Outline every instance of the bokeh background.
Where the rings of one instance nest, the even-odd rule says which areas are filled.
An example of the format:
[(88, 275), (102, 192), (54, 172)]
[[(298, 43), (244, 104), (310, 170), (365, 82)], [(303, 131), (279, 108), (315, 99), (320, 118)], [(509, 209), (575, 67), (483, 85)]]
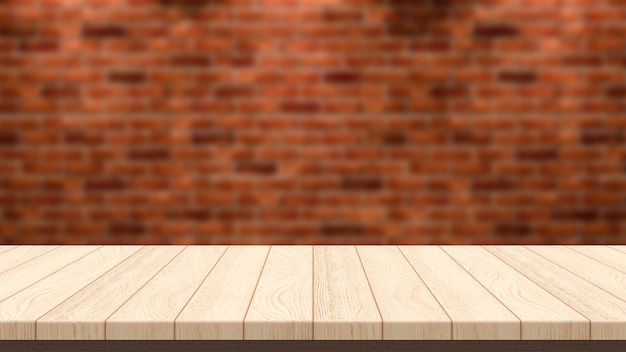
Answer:
[(626, 244), (626, 0), (0, 0), (0, 244)]

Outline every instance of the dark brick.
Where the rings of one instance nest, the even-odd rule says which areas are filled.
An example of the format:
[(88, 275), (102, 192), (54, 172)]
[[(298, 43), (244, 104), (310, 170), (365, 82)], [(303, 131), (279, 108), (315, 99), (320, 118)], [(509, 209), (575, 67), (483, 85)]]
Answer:
[(504, 71), (499, 73), (498, 77), (500, 81), (508, 83), (515, 83), (519, 84), (530, 83), (535, 82), (537, 78), (536, 72), (532, 71)]
[(110, 224), (109, 229), (109, 233), (113, 235), (140, 235), (145, 233), (146, 229), (145, 225), (143, 223), (135, 222), (115, 222)]
[(124, 26), (109, 24), (101, 24), (97, 25), (86, 25), (83, 29), (83, 36), (92, 39), (106, 38), (117, 37), (123, 37), (127, 35), (127, 30)]
[(580, 141), (584, 144), (620, 144), (624, 142), (624, 133), (621, 131), (585, 131), (581, 133)]
[(99, 144), (103, 142), (103, 136), (100, 131), (71, 131), (66, 133), (65, 138), (65, 142), (71, 144), (88, 144), (90, 145), (95, 144)]
[(277, 170), (276, 164), (271, 162), (243, 162), (238, 165), (238, 171), (242, 173), (259, 174), (266, 175), (271, 174), (275, 174)]
[(189, 66), (200, 67), (210, 65), (211, 61), (209, 57), (205, 55), (195, 55), (188, 54), (184, 55), (177, 55), (171, 58), (171, 64), (177, 66)]
[(16, 145), (19, 143), (19, 139), (17, 134), (16, 133), (8, 132), (0, 132), (0, 146), (9, 146)]
[(77, 98), (80, 94), (79, 90), (77, 86), (67, 86), (53, 85), (49, 85), (43, 87), (41, 91), (41, 96), (44, 98), (56, 99), (61, 98)]
[(562, 58), (562, 64), (570, 66), (599, 66), (602, 62), (602, 57), (595, 55), (569, 55)]
[(135, 149), (128, 151), (128, 155), (129, 159), (134, 160), (153, 160), (168, 159), (170, 155), (167, 149), (156, 148), (154, 149)]
[(191, 141), (196, 144), (232, 144), (234, 141), (233, 132), (227, 132), (217, 131), (215, 132), (197, 132), (192, 135)]
[(31, 37), (37, 34), (37, 24), (32, 22), (28, 22), (22, 21), (23, 22), (0, 23), (0, 37)]
[(337, 235), (360, 235), (364, 233), (364, 229), (361, 224), (351, 223), (327, 223), (321, 225), (321, 233), (324, 235), (334, 236)]
[(443, 40), (416, 40), (410, 45), (410, 49), (414, 51), (436, 51), (434, 52), (449, 51), (450, 47), (449, 41)]
[(125, 181), (118, 179), (94, 179), (85, 181), (85, 190), (90, 191), (121, 191), (127, 189), (127, 184)]
[(522, 149), (517, 152), (517, 158), (521, 160), (534, 161), (545, 161), (554, 160), (558, 158), (558, 153), (556, 149), (552, 148), (542, 148), (538, 149)]
[(469, 96), (469, 90), (467, 86), (451, 85), (436, 85), (431, 88), (430, 93), (431, 97), (436, 98), (444, 98), (442, 99), (451, 98), (461, 98)]
[(3, 212), (3, 216), (4, 220), (13, 221), (20, 221), (28, 218), (29, 214), (28, 210), (26, 209), (14, 208), (4, 208)]
[(362, 12), (357, 9), (345, 9), (347, 10), (335, 9), (329, 8), (324, 11), (323, 15), (323, 19), (330, 22), (339, 21), (357, 21), (361, 20), (362, 16)]
[(376, 191), (382, 189), (383, 184), (381, 179), (376, 177), (345, 177), (342, 181), (342, 187), (347, 190), (356, 191)]
[(315, 102), (303, 102), (289, 101), (285, 102), (281, 105), (281, 109), (285, 112), (302, 113), (314, 113), (319, 111), (320, 107), (319, 103)]
[(211, 218), (212, 213), (210, 209), (198, 208), (189, 208), (185, 209), (181, 209), (171, 210), (169, 213), (169, 217), (173, 219), (182, 220), (206, 220)]
[(393, 36), (407, 37), (411, 37), (417, 35), (421, 35), (427, 33), (428, 27), (424, 22), (414, 21), (395, 21), (388, 24), (388, 33)]
[(0, 112), (17, 112), (19, 109), (19, 105), (14, 101), (4, 101), (0, 100)]
[(507, 24), (481, 24), (475, 26), (473, 33), (475, 37), (490, 39), (502, 37), (512, 37), (518, 35), (518, 30), (515, 26)]
[(360, 82), (362, 77), (360, 73), (355, 71), (332, 71), (325, 74), (325, 80), (331, 83), (355, 83)]
[(145, 82), (146, 78), (146, 73), (139, 71), (117, 71), (109, 73), (109, 80), (116, 83), (121, 83), (132, 84), (141, 83)]
[(608, 210), (604, 215), (603, 213), (603, 218), (606, 220), (614, 222), (621, 222), (626, 221), (626, 210)]
[(388, 145), (403, 145), (407, 143), (407, 137), (405, 132), (401, 131), (377, 131), (367, 134), (367, 143), (378, 143)]
[(492, 142), (492, 136), (488, 132), (480, 131), (459, 131), (453, 133), (452, 138), (452, 142), (456, 144), (470, 144), (481, 145), (488, 144)]
[(59, 50), (59, 43), (55, 40), (51, 40), (45, 39), (43, 40), (31, 40), (22, 42), (20, 46), (20, 51), (31, 52), (53, 52)]
[(249, 86), (225, 86), (216, 89), (215, 94), (218, 98), (228, 98), (247, 97), (251, 97), (253, 94), (253, 88)]
[(215, 219), (223, 221), (244, 220), (249, 220), (254, 218), (254, 214), (252, 210), (248, 209), (238, 209), (234, 208), (232, 209), (220, 209), (215, 212)]
[(531, 226), (527, 223), (496, 223), (494, 229), (495, 235), (506, 236), (523, 236), (531, 234)]
[(167, 6), (171, 6), (192, 7), (201, 7), (215, 2), (215, 0), (159, 0), (161, 3)]
[[(467, 0), (437, 0), (432, 3), (432, 7), (438, 8), (436, 7), (447, 9), (467, 5)], [(403, 1), (409, 4), (414, 3), (418, 3), (418, 1), (410, 0), (400, 0), (399, 1)], [(426, 0), (421, 0), (422, 3), (426, 5), (431, 4)]]
[(599, 216), (598, 211), (593, 209), (567, 209), (563, 210), (558, 210), (554, 211), (553, 215), (555, 219), (559, 220), (574, 221), (591, 221), (596, 220)]
[(514, 189), (515, 185), (511, 180), (505, 179), (494, 178), (492, 179), (479, 179), (474, 181), (471, 188), (475, 191), (508, 191)]
[(45, 191), (63, 191), (72, 188), (72, 186), (70, 182), (63, 182), (65, 181), (61, 179), (55, 180), (56, 179), (52, 179), (48, 180), (43, 180), (41, 183), (41, 189)]
[(607, 89), (606, 94), (609, 98), (624, 99), (626, 99), (626, 85), (616, 85), (618, 86), (613, 86)]
[(255, 61), (254, 57), (249, 55), (223, 55), (215, 58), (216, 64), (222, 65), (226, 65), (232, 67), (248, 67), (253, 65)]

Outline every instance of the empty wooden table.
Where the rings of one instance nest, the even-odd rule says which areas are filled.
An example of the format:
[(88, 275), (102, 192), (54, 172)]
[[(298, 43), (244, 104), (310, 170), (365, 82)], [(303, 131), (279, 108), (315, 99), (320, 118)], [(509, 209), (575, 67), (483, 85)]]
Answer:
[(626, 246), (435, 246), (287, 245), (213, 246), (204, 245), (182, 246), (81, 245), (51, 246), (0, 246), (0, 340), (395, 340), (626, 340)]

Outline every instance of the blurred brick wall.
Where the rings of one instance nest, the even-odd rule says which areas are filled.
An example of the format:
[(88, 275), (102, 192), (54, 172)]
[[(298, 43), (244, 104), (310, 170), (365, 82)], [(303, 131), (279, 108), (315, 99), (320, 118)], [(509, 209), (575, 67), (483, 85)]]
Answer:
[(135, 244), (431, 244), (626, 243), (626, 0), (64, 0), (0, 0), (0, 244)]

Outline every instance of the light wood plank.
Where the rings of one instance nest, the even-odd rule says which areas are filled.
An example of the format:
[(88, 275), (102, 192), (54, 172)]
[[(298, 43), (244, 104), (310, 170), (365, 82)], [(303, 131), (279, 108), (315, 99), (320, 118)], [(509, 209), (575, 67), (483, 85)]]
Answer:
[(626, 339), (626, 303), (616, 297), (568, 271), (528, 249), (521, 246), (482, 246), (487, 250), (495, 255), (532, 280), (591, 321), (591, 340), (601, 340)]
[(0, 273), (3, 273), (7, 271), (25, 263), (26, 262), (43, 254), (59, 248), (59, 246), (37, 245), (20, 246), (13, 249), (0, 254)]
[[(50, 310), (96, 279), (136, 251), (131, 246), (109, 246), (103, 247), (87, 246), (67, 246), (58, 250), (56, 260), (63, 260), (65, 254), (78, 249), (88, 250), (92, 252), (78, 260), (0, 303), (0, 339), (27, 340), (36, 340), (36, 320)], [(93, 251), (94, 247), (98, 249)]]
[(567, 248), (583, 254), (603, 263), (612, 267), (626, 274), (626, 253), (620, 251), (612, 248), (608, 246), (588, 245), (574, 245), (572, 246), (567, 246)]
[(272, 246), (244, 322), (244, 339), (249, 340), (312, 340), (313, 314), (312, 301), (313, 297), (312, 286), (312, 274), (313, 250), (312, 246)]
[[(97, 250), (100, 246), (67, 246), (46, 252), (11, 269), (0, 274), (0, 301), (3, 301), (20, 291), (47, 277), (53, 273), (69, 265), (73, 262), (86, 255)], [(25, 252), (36, 253), (41, 253), (41, 250), (37, 251), (27, 251)]]
[(624, 253), (626, 253), (626, 246), (620, 245), (612, 245), (614, 246), (609, 246), (610, 248), (620, 251)]
[(357, 253), (355, 246), (314, 246), (314, 298), (313, 302), (314, 310), (314, 340), (382, 340), (382, 320)]
[(523, 340), (589, 340), (590, 321), (535, 283), (506, 264), (480, 246), (440, 246), (446, 252), (464, 268), (519, 318), (521, 319)]
[(173, 340), (175, 335), (174, 326), (174, 320), (229, 246), (190, 246), (185, 249), (113, 314), (106, 321), (106, 340), (122, 339), (127, 340)]
[[(173, 258), (181, 252), (185, 246), (133, 246), (135, 252), (125, 260), (43, 316), (37, 322), (37, 340), (105, 340), (105, 320), (110, 316)], [(109, 331), (107, 325), (107, 336)]]
[(398, 246), (415, 270), (430, 289), (445, 311), (452, 318), (453, 340), (474, 340), (478, 339), (501, 340), (520, 339), (520, 320), (508, 309), (439, 247), (431, 246)]
[(450, 340), (452, 322), (435, 298), (396, 246), (356, 246), (359, 255), (378, 307), (382, 316), (383, 326), (382, 336), (383, 340)]
[(626, 274), (616, 269), (563, 246), (545, 246), (537, 245), (535, 246), (526, 246), (526, 248), (542, 256), (567, 270), (592, 283), (626, 302)]
[(231, 246), (226, 251), (176, 320), (175, 333), (175, 339), (243, 340), (243, 321), (269, 251), (270, 246)]
[(9, 245), (4, 245), (0, 246), (0, 254), (6, 252), (15, 248), (17, 248), (17, 246)]

